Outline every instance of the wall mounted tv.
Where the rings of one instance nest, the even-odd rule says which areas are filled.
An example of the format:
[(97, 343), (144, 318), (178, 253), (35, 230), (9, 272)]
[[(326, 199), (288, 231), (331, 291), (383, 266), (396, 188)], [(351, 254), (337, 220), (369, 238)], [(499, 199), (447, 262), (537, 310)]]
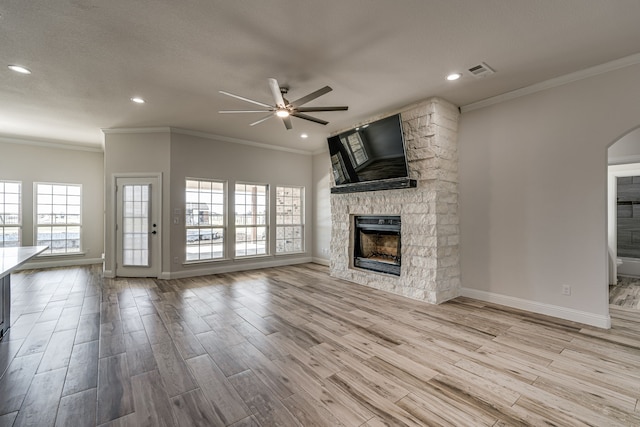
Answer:
[(335, 186), (331, 188), (331, 193), (343, 193), (416, 187), (416, 181), (409, 179), (400, 114), (396, 114), (350, 130), (328, 138), (329, 149)]

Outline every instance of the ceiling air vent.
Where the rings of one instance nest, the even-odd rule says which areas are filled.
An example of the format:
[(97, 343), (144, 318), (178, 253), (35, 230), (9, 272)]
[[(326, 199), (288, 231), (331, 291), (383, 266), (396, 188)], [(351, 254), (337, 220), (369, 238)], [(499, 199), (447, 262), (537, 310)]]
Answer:
[(485, 63), (481, 61), (481, 63), (468, 69), (468, 70), (474, 77), (479, 78), (485, 77), (495, 73), (495, 71)]

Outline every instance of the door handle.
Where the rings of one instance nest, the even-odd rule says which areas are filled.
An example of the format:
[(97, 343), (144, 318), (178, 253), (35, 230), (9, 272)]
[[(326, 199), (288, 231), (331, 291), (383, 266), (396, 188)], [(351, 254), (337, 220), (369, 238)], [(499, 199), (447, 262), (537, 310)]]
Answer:
[(154, 234), (154, 235), (158, 233), (156, 232), (158, 231), (154, 230), (150, 233), (153, 234)]

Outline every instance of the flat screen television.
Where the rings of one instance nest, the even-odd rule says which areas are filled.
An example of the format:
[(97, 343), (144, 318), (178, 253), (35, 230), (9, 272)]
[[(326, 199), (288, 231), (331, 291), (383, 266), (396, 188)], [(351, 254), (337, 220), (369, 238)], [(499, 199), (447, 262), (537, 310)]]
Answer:
[(356, 128), (349, 130), (328, 138), (329, 149), (335, 186), (331, 188), (332, 193), (383, 190), (396, 188), (415, 187), (415, 181), (409, 179), (400, 114), (396, 114)]

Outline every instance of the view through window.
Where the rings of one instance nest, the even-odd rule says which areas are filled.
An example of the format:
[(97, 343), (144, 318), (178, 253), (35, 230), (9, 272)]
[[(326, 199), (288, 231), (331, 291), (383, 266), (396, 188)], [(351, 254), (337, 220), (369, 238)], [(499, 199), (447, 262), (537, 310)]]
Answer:
[(235, 223), (236, 227), (235, 254), (238, 257), (268, 254), (268, 185), (250, 184), (244, 184), (238, 183), (235, 187)]
[(185, 224), (186, 232), (186, 261), (191, 261), (219, 259), (224, 257), (225, 225), (225, 198), (225, 182), (209, 180), (186, 179), (186, 188)]
[(124, 266), (150, 266), (150, 260), (149, 243), (150, 191), (151, 189), (149, 184), (125, 184), (123, 187), (123, 220), (122, 229), (123, 245), (122, 254)]
[(276, 187), (276, 253), (283, 254), (283, 253), (302, 252), (304, 231), (303, 220), (303, 205), (304, 189), (300, 187)]
[(81, 185), (73, 184), (62, 184), (36, 183), (36, 245), (46, 245), (50, 247), (42, 254), (58, 254), (79, 253), (81, 249)]

